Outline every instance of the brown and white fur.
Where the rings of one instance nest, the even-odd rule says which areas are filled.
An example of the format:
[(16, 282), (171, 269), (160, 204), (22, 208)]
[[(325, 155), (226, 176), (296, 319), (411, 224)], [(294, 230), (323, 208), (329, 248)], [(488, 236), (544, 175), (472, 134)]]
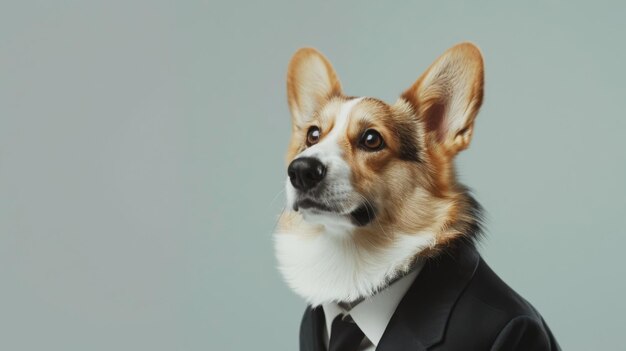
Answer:
[[(456, 154), (468, 146), (472, 137), (475, 119), (483, 98), (483, 59), (477, 47), (469, 43), (461, 43), (449, 49), (434, 62), (419, 79), (392, 105), (371, 97), (354, 98), (344, 95), (336, 73), (327, 59), (315, 49), (305, 48), (296, 52), (289, 65), (287, 81), (288, 101), (292, 117), (292, 133), (287, 155), (287, 165), (302, 157), (316, 158), (325, 166), (324, 178), (315, 188), (304, 191), (295, 188), (288, 176), (286, 183), (287, 203), (274, 236), (279, 268), (290, 287), (314, 306), (329, 302), (352, 302), (372, 295), (409, 270), (418, 258), (433, 257), (462, 241), (471, 242), (480, 231), (480, 207), (456, 179), (453, 161)], [(369, 149), (363, 145), (364, 133), (373, 131), (382, 137), (382, 148)], [(314, 129), (319, 131), (318, 138), (308, 138)]]

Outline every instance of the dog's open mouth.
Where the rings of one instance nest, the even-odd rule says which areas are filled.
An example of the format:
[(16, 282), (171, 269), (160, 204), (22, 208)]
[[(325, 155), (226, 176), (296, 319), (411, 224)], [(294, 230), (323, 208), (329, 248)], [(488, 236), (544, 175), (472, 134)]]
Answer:
[(346, 216), (350, 219), (352, 223), (358, 226), (364, 226), (372, 222), (376, 215), (375, 208), (368, 202), (363, 203), (354, 210), (348, 213), (343, 213), (339, 210), (328, 205), (315, 201), (311, 199), (305, 198), (294, 203), (293, 210), (298, 211), (302, 209), (311, 211), (318, 214), (329, 213)]
[(374, 218), (376, 214), (374, 209), (368, 202), (361, 205), (355, 210), (350, 213), (350, 216), (353, 222), (354, 223), (359, 226), (364, 226), (370, 223)]

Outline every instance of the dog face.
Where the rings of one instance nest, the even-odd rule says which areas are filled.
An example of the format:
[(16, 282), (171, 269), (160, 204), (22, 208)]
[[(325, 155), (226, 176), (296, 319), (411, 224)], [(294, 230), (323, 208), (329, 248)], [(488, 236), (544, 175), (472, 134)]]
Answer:
[(299, 211), (306, 221), (332, 227), (341, 227), (364, 231), (374, 225), (390, 231), (416, 232), (440, 218), (442, 204), (437, 201), (454, 195), (455, 187), (452, 162), (454, 155), (468, 146), (473, 130), (473, 122), (482, 100), (483, 82), (483, 69), (482, 58), (477, 48), (470, 44), (460, 44), (447, 51), (392, 105), (374, 98), (357, 98), (344, 96), (337, 76), (327, 59), (314, 49), (302, 49), (294, 55), (288, 70), (288, 99), (292, 117), (292, 135), (288, 155), (287, 206), (295, 211)]
[[(294, 287), (312, 302), (329, 298), (337, 300), (354, 298), (368, 294), (404, 268), (421, 252), (435, 251), (453, 239), (464, 234), (475, 219), (474, 201), (454, 178), (453, 157), (469, 145), (473, 132), (474, 120), (482, 101), (483, 91), (483, 61), (479, 51), (473, 44), (463, 43), (448, 50), (433, 63), (419, 79), (392, 105), (372, 97), (350, 97), (343, 94), (337, 75), (328, 60), (318, 51), (308, 48), (297, 51), (289, 65), (287, 83), (288, 101), (292, 118), (292, 133), (287, 155), (287, 208), (279, 221), (278, 233), (290, 235), (277, 236), (280, 267)], [(345, 291), (323, 297), (315, 295), (313, 286), (303, 287), (322, 274), (329, 274), (335, 287), (338, 281), (347, 280)], [(326, 252), (334, 252), (335, 265), (348, 266), (343, 272), (334, 272), (331, 265), (323, 272), (319, 262)], [(300, 278), (310, 266), (318, 267), (306, 278)], [(358, 266), (370, 272), (359, 278)], [(379, 267), (370, 267), (367, 262), (374, 262)], [(343, 273), (345, 278), (333, 275)]]

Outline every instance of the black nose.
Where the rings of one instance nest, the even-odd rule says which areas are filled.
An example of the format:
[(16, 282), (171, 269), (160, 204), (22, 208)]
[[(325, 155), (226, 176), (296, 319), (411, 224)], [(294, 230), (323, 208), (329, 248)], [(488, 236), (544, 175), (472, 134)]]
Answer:
[(326, 173), (326, 168), (317, 158), (309, 157), (303, 157), (293, 160), (288, 168), (288, 175), (293, 186), (297, 189), (304, 191), (314, 188), (324, 177)]

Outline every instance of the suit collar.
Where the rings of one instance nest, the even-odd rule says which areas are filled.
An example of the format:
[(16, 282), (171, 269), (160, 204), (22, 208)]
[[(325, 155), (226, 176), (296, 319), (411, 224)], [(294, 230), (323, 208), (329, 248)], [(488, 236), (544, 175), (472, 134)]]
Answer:
[(398, 306), (385, 331), (376, 350), (383, 351), (402, 349), (408, 349), (423, 350), (442, 341), (449, 317), (457, 300), (473, 276), (480, 260), (480, 256), (473, 247), (466, 247), (451, 254), (444, 253), (426, 262), (424, 268)]
[[(453, 253), (443, 253), (436, 257), (428, 260), (420, 273), (399, 304), (390, 321), (376, 349), (378, 351), (391, 351), (401, 349), (424, 350), (442, 341), (449, 318), (456, 302), (473, 276), (480, 261), (480, 257), (472, 246), (457, 250)], [(314, 308), (307, 308), (302, 321), (300, 333), (300, 351), (325, 351), (327, 347), (323, 343), (324, 314), (321, 306)]]

